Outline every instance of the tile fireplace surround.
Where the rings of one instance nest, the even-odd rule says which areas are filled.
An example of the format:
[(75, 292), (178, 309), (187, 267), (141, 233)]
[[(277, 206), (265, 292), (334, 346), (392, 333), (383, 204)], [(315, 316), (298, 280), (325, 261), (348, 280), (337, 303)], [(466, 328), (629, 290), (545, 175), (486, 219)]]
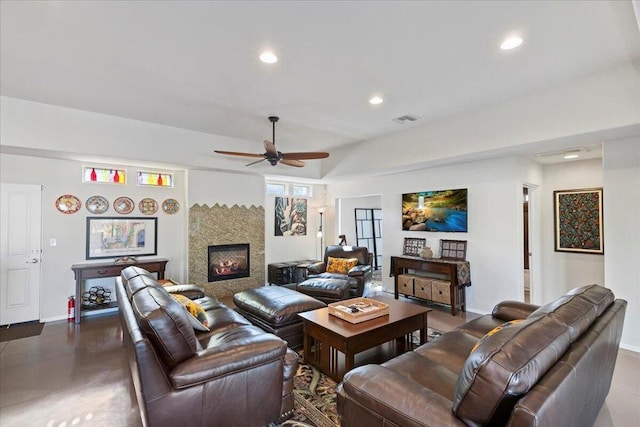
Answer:
[[(204, 287), (207, 294), (219, 298), (233, 295), (238, 292), (264, 285), (265, 263), (265, 240), (264, 236), (265, 218), (264, 207), (229, 206), (216, 204), (212, 206), (195, 204), (189, 208), (189, 230), (188, 235), (189, 257), (188, 282), (199, 285)], [(249, 277), (234, 278), (209, 282), (208, 274), (209, 270), (208, 250), (209, 246), (220, 245), (231, 245), (239, 243), (248, 243), (250, 250), (249, 256), (250, 262)]]

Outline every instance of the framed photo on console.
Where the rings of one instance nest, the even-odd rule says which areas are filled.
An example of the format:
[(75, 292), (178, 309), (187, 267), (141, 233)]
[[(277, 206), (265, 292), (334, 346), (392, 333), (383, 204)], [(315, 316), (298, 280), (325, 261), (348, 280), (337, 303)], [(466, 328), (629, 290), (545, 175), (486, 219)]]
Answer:
[(86, 228), (86, 259), (94, 259), (153, 255), (157, 255), (157, 218), (129, 217), (87, 217)]
[(447, 259), (464, 261), (466, 258), (467, 240), (441, 240), (440, 247), (440, 255), (442, 259)]
[(571, 252), (597, 254), (604, 254), (603, 237), (603, 193), (602, 188), (564, 190), (554, 191), (554, 230), (555, 252)]

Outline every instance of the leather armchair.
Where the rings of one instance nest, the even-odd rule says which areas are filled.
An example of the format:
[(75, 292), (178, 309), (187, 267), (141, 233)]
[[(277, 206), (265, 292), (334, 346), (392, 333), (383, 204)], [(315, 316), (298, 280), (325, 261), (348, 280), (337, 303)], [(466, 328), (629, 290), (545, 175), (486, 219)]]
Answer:
[[(363, 296), (364, 288), (372, 281), (372, 276), (371, 257), (366, 247), (356, 247), (336, 245), (330, 245), (326, 247), (323, 261), (312, 264), (307, 267), (308, 277), (310, 278), (345, 279), (349, 280), (350, 286), (350, 298)], [(357, 258), (358, 264), (349, 271), (348, 274), (330, 273), (326, 272), (329, 257), (336, 258)]]

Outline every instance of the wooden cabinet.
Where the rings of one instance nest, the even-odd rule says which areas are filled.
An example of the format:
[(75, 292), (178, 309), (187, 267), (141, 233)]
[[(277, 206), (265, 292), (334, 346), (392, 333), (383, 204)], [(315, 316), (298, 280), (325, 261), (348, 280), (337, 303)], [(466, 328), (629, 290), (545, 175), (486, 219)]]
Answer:
[[(76, 283), (75, 298), (76, 303), (75, 312), (75, 323), (80, 323), (82, 306), (82, 297), (85, 280), (106, 277), (118, 277), (123, 269), (130, 266), (138, 266), (152, 273), (156, 273), (158, 279), (164, 279), (165, 269), (168, 259), (162, 258), (153, 258), (131, 264), (114, 264), (113, 262), (105, 263), (89, 263), (75, 264), (70, 267), (74, 273)], [(101, 308), (110, 308), (117, 307), (117, 303), (113, 302)]]
[(451, 306), (451, 314), (456, 315), (458, 310), (465, 311), (466, 299), (466, 287), (471, 285), (469, 270), (469, 263), (465, 261), (460, 261), (436, 259), (426, 259), (405, 256), (397, 257), (391, 256), (391, 268), (394, 279), (395, 296), (397, 300), (400, 294)]

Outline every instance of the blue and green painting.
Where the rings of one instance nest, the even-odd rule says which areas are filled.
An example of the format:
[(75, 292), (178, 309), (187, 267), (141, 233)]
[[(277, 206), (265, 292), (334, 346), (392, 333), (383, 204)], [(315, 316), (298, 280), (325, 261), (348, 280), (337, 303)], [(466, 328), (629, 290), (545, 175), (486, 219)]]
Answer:
[(453, 232), (467, 232), (467, 189), (456, 189), (452, 190), (430, 191), (402, 194), (402, 229), (410, 231)]

